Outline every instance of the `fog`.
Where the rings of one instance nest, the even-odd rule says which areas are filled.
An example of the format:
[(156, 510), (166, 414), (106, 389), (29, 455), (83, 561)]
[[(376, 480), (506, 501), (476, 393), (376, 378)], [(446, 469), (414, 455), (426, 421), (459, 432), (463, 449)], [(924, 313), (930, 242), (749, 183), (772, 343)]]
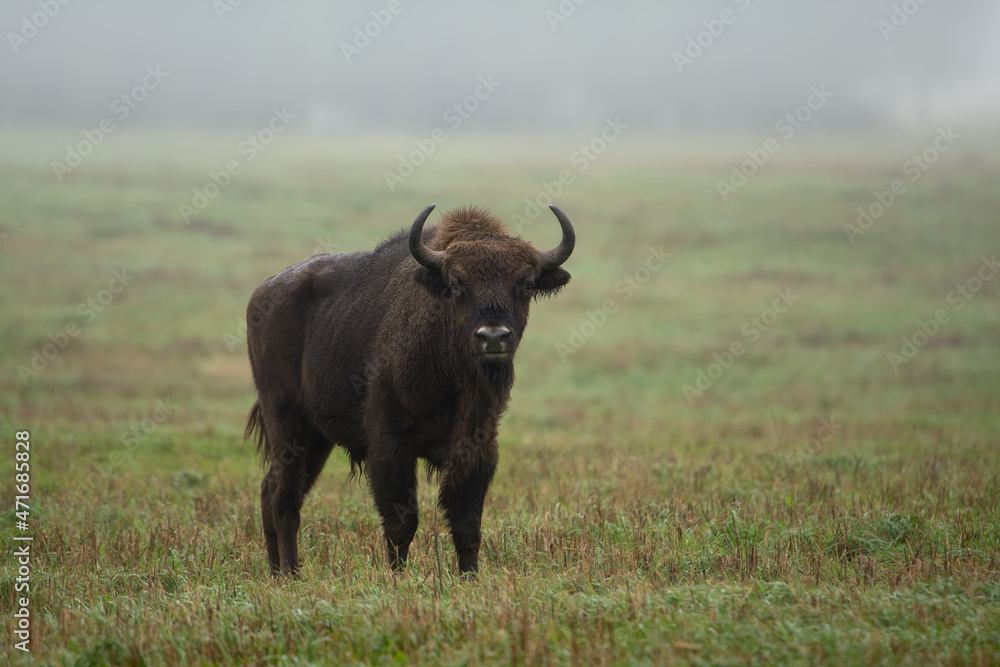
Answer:
[(301, 128), (332, 133), (422, 129), (435, 126), (455, 104), (468, 126), (483, 131), (559, 132), (597, 125), (607, 116), (619, 116), (633, 127), (657, 131), (738, 131), (768, 126), (807, 101), (813, 89), (825, 87), (832, 101), (812, 123), (820, 130), (904, 130), (944, 122), (991, 123), (1000, 116), (1000, 5), (983, 0), (844, 1), (835, 3), (748, 0), (583, 2), (566, 0), (446, 3), (429, 0), (378, 0), (361, 3), (290, 2), (282, 5), (251, 0), (186, 0), (154, 3), (119, 0), (17, 0), (0, 8), (4, 40), (0, 62), (0, 122), (86, 126), (100, 120), (125, 94), (130, 125), (216, 127), (259, 125), (278, 107), (295, 114)]

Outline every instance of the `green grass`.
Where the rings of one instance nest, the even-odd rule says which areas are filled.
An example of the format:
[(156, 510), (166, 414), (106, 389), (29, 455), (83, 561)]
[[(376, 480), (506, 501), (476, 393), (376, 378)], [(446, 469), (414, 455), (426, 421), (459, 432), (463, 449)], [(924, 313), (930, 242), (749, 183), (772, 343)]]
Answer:
[[(408, 223), (426, 203), (485, 205), (509, 220), (569, 163), (578, 141), (467, 138), (447, 144), (393, 194), (382, 177), (409, 138), (338, 141), (289, 135), (263, 153), (191, 224), (183, 224), (177, 206), (233, 155), (240, 138), (151, 133), (117, 136), (59, 185), (40, 145), (62, 145), (59, 133), (27, 130), (0, 134), (0, 287), (0, 436), (11, 453), (16, 430), (31, 429), (32, 657), (53, 664), (346, 663), (387, 664), (669, 664), (996, 664), (1000, 657), (1000, 280), (990, 281), (957, 312), (946, 296), (1000, 248), (998, 166), (970, 146), (955, 148), (852, 246), (842, 229), (925, 140), (868, 146), (863, 153), (824, 143), (774, 160), (724, 205), (714, 187), (751, 140), (705, 145), (625, 135), (557, 198), (577, 227), (578, 247), (567, 267), (575, 278), (559, 297), (536, 304), (518, 360), (518, 381), (500, 433), (501, 463), (485, 512), (482, 574), (476, 583), (459, 582), (447, 530), (434, 515), (434, 484), (420, 484), (421, 524), (405, 576), (388, 573), (376, 514), (363, 483), (348, 484), (346, 456), (335, 453), (303, 511), (301, 581), (274, 584), (267, 574), (256, 496), (261, 474), (241, 431), (254, 396), (240, 326), (249, 294), (262, 280), (323, 247), (363, 251)], [(76, 306), (99, 293), (122, 266), (135, 277), (38, 375), (22, 383), (18, 369), (70, 322), (83, 322)], [(11, 506), (0, 513), (0, 600), (8, 639), (13, 633), (15, 520)], [(886, 357), (941, 307), (952, 317), (926, 347), (895, 373)], [(737, 340), (746, 350), (703, 394), (689, 401), (682, 390)], [(614, 287), (660, 246), (673, 257), (626, 300)], [(787, 288), (800, 298), (754, 342), (740, 332)], [(557, 350), (609, 298), (618, 310), (564, 361)], [(559, 227), (545, 214), (522, 231), (539, 246), (555, 245)], [(0, 463), (4, 489), (13, 487), (13, 454)], [(3, 649), (14, 663), (26, 661), (10, 640)]]

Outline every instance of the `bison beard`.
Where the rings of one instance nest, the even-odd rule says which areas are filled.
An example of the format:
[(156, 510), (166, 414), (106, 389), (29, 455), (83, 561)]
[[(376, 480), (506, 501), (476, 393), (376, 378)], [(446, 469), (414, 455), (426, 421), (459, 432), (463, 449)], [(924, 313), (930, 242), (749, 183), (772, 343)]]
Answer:
[(514, 370), (512, 361), (507, 360), (503, 361), (488, 361), (480, 365), (479, 371), (485, 382), (492, 386), (499, 387), (508, 387), (512, 386), (514, 379)]
[(382, 520), (388, 559), (394, 569), (403, 568), (418, 522), (416, 467), (419, 459), (442, 475), (437, 499), (451, 531), (461, 574), (477, 572), (484, 500), (498, 463), (497, 424), (506, 407), (514, 379), (513, 359), (526, 326), (532, 299), (557, 293), (571, 278), (560, 266), (569, 258), (576, 240), (572, 225), (562, 212), (552, 206), (564, 238), (554, 250), (538, 253), (528, 242), (509, 236), (499, 219), (478, 207), (450, 211), (438, 224), (423, 228), (434, 206), (427, 207), (407, 231), (401, 231), (370, 252), (315, 256), (270, 278), (255, 290), (248, 306), (248, 351), (258, 398), (249, 415), (245, 437), (256, 437), (258, 452), (268, 470), (261, 484), (261, 515), (271, 573), (295, 576), (299, 570), (297, 537), (303, 501), (335, 445), (347, 450), (354, 471), (362, 467)]

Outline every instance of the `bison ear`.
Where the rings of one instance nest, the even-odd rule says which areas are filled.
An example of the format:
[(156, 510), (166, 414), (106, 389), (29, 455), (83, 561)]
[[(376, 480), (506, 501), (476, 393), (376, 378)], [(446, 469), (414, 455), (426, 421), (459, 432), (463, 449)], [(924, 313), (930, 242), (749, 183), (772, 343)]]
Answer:
[(452, 294), (452, 289), (445, 279), (439, 272), (431, 271), (421, 267), (416, 272), (414, 277), (415, 281), (429, 291), (434, 297), (445, 297)]
[(540, 275), (534, 282), (536, 296), (553, 296), (563, 287), (568, 283), (571, 277), (567, 271), (561, 268), (557, 267), (556, 268), (544, 271)]

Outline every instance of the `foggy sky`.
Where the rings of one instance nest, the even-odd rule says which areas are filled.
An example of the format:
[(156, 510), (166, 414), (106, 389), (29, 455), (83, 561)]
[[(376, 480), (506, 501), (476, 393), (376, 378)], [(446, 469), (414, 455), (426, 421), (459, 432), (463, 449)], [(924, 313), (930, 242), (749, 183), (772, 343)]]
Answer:
[(337, 132), (425, 128), (439, 125), (449, 109), (475, 95), (482, 76), (497, 83), (463, 120), (479, 130), (569, 131), (618, 114), (636, 127), (658, 130), (746, 129), (768, 124), (805, 102), (812, 87), (826, 85), (836, 99), (814, 124), (829, 128), (903, 128), (949, 120), (988, 122), (1000, 116), (1000, 8), (987, 0), (844, 1), (835, 3), (753, 0), (576, 2), (572, 0), (468, 2), (409, 0), (265, 3), (261, 0), (182, 0), (167, 3), (118, 0), (8, 0), (0, 9), (0, 121), (87, 126), (108, 115), (115, 101), (142, 84), (150, 68), (159, 68), (163, 79), (130, 104), (129, 124), (215, 127), (259, 124), (276, 107), (295, 112), (304, 128)]

